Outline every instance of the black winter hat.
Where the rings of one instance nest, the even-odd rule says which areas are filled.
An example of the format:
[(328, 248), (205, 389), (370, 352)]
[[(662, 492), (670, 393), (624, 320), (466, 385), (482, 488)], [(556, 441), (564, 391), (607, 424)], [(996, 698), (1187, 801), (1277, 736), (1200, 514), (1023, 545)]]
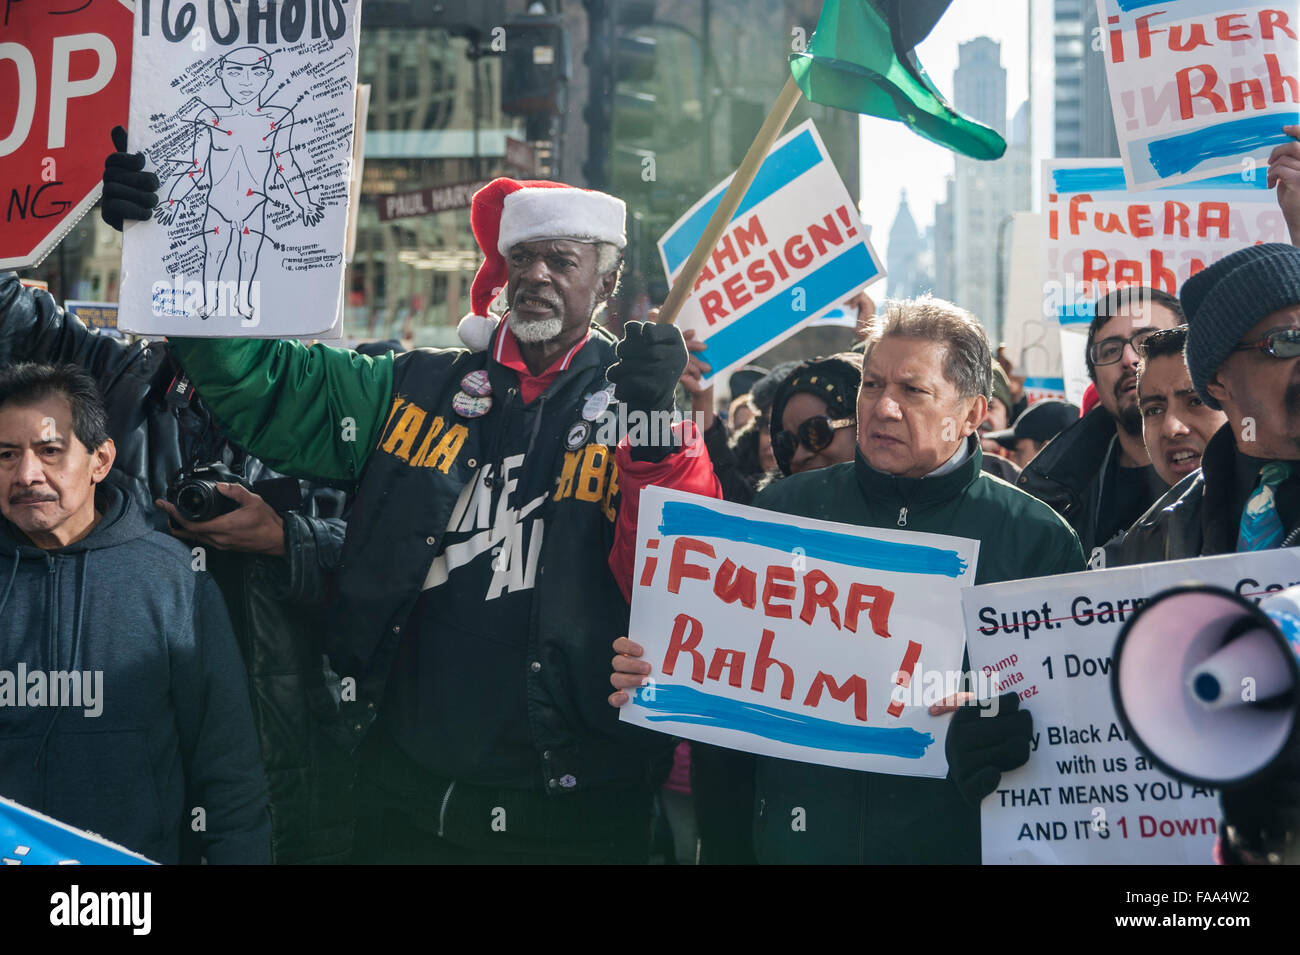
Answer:
[(1300, 248), (1280, 243), (1268, 243), (1240, 249), (1187, 279), (1180, 290), (1180, 300), (1187, 317), (1188, 329), (1185, 357), (1192, 381), (1199, 397), (1210, 407), (1221, 411), (1221, 407), (1207, 391), (1207, 384), (1250, 328), (1271, 313), (1300, 304)]

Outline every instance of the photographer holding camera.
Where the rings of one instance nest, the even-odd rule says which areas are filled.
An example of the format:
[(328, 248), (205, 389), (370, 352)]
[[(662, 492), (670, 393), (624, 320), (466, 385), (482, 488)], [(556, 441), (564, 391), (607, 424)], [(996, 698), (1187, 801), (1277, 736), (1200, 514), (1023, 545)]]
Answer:
[[(14, 273), (0, 274), (0, 369), (24, 361), (77, 364), (93, 377), (105, 397), (109, 433), (118, 448), (113, 470), (123, 475), (122, 485), (155, 526), (191, 543), (194, 569), (211, 572), (224, 598), (248, 673), (249, 689), (270, 792), (274, 860), (279, 863), (344, 861), (350, 851), (352, 825), (352, 764), (345, 750), (336, 745), (338, 682), (315, 642), (330, 574), (337, 564), (345, 530), (342, 492), (280, 476), (229, 443), (181, 371), (166, 342), (139, 341), (133, 344), (95, 333), (44, 292), (23, 287)], [(209, 498), (229, 502), (233, 509), (206, 520), (188, 519), (170, 502), (186, 475), (209, 481)]]

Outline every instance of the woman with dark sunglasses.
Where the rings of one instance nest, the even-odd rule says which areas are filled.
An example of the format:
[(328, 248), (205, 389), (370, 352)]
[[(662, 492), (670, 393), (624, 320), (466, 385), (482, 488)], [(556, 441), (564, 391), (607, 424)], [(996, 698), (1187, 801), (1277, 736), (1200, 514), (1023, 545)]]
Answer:
[(772, 450), (782, 474), (789, 475), (854, 460), (856, 445), (856, 399), (861, 380), (862, 355), (855, 353), (841, 353), (829, 357), (810, 360), (798, 366), (779, 388), (773, 403), (771, 417)]

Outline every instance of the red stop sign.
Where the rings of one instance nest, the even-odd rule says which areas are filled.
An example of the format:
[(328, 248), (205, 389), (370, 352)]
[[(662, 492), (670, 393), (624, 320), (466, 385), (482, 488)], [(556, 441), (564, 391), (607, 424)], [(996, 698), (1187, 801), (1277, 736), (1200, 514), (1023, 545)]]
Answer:
[(20, 268), (38, 264), (100, 197), (104, 155), (112, 150), (110, 131), (114, 125), (126, 125), (129, 105), (130, 57), (133, 33), (133, 10), (128, 0), (0, 0), (0, 155), (0, 268)]

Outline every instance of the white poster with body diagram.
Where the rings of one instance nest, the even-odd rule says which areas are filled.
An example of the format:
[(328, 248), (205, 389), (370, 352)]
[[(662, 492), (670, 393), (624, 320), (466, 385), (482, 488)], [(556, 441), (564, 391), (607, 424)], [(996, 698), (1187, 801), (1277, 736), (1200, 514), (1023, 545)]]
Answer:
[(349, 179), (352, 162), (360, 0), (204, 0), (183, 3), (137, 0), (129, 132), (129, 151), (142, 151), (162, 184), (153, 219), (126, 225), (123, 250), (121, 327), (134, 333), (218, 337), (286, 337), (321, 334), (334, 326), (342, 305)]

